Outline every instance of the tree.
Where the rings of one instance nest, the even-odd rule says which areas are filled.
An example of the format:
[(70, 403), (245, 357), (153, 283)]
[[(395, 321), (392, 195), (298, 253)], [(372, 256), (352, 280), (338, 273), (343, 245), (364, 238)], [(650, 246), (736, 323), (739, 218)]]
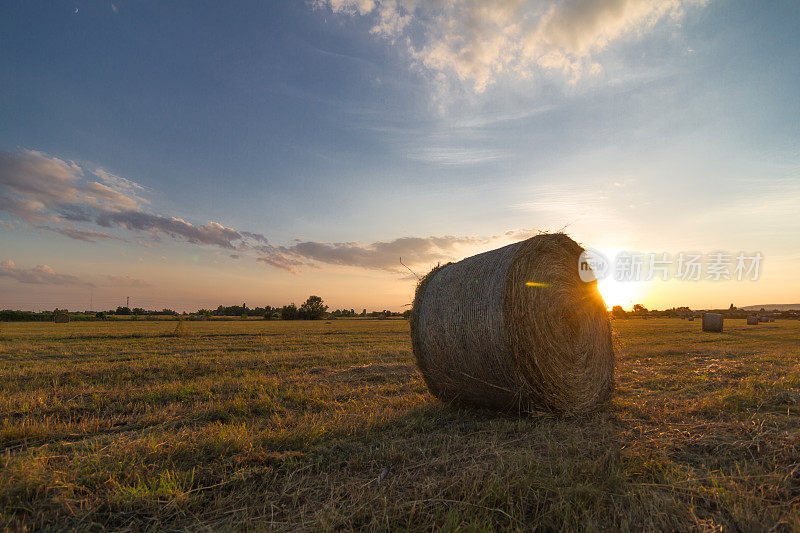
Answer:
[(131, 309), (127, 307), (120, 307), (122, 306), (118, 307), (117, 308), (115, 312), (116, 315), (131, 315)]
[(648, 312), (647, 308), (640, 304), (635, 304), (633, 307), (633, 312), (638, 315), (643, 315), (647, 313)]
[(300, 306), (299, 313), (300, 318), (310, 320), (321, 319), (324, 315), (328, 308), (324, 303), (322, 298), (318, 296), (312, 295)]
[(622, 307), (621, 305), (614, 305), (612, 309), (612, 315), (616, 318), (620, 318), (625, 317), (627, 313), (626, 312)]
[(281, 320), (296, 320), (298, 317), (298, 309), (294, 303), (286, 305), (281, 308)]

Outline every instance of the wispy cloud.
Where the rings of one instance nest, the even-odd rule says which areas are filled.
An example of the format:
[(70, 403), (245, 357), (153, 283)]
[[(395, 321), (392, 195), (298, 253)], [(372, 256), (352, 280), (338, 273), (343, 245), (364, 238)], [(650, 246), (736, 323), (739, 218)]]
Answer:
[[(369, 243), (301, 241), (285, 246), (272, 245), (264, 234), (230, 228), (213, 221), (203, 224), (194, 224), (178, 217), (144, 212), (147, 201), (143, 198), (144, 188), (133, 182), (102, 170), (91, 171), (91, 178), (80, 165), (33, 151), (16, 153), (0, 152), (0, 210), (16, 216), (34, 227), (86, 242), (123, 239), (113, 234), (76, 224), (94, 224), (102, 228), (123, 229), (137, 234), (147, 240), (135, 239), (141, 246), (148, 246), (164, 238), (223, 249), (232, 257), (248, 256), (265, 265), (297, 274), (304, 269), (327, 265), (399, 272), (404, 271), (399, 258), (407, 265), (427, 265), (464, 256), (490, 244), (521, 239), (532, 234), (532, 230), (522, 230), (488, 237), (456, 236), (405, 237)], [(6, 265), (5, 275), (25, 282), (90, 284), (72, 276), (57, 274), (45, 266), (22, 270)], [(444, 164), (455, 164), (470, 156), (460, 152), (456, 153), (439, 151), (432, 154)], [(106, 276), (101, 284), (111, 281), (132, 286), (147, 286), (122, 276)], [(471, 156), (481, 160), (497, 156), (494, 152), (479, 151)]]
[(145, 201), (136, 195), (131, 182), (116, 180), (102, 170), (88, 171), (76, 163), (30, 150), (14, 153), (0, 150), (0, 209), (28, 223), (57, 222), (61, 217), (59, 212), (72, 213), (74, 217), (90, 208), (113, 212), (121, 210), (139, 208)]
[(0, 151), (0, 210), (36, 227), (57, 233), (70, 238), (89, 242), (120, 239), (112, 234), (76, 226), (77, 223), (93, 223), (105, 228), (123, 228), (130, 231), (148, 233), (153, 240), (165, 236), (194, 244), (215, 246), (231, 250), (266, 244), (268, 240), (263, 235), (251, 232), (241, 232), (212, 221), (201, 225), (195, 225), (181, 218), (148, 213), (144, 209), (149, 202), (142, 196), (146, 189), (134, 182), (100, 169), (87, 169), (76, 163), (35, 151), (27, 150), (15, 153)]
[(597, 59), (598, 54), (620, 39), (645, 33), (662, 20), (677, 21), (683, 17), (688, 6), (705, 4), (707, 0), (568, 0), (544, 2), (521, 0), (445, 0), (434, 2), (419, 0), (315, 0), (314, 6), (347, 15), (369, 17), (372, 23), (371, 32), (405, 47), (414, 64), (430, 71), (440, 77), (449, 77), (470, 83), (476, 92), (482, 92), (500, 76), (508, 75), (519, 78), (528, 78), (540, 71), (560, 72), (573, 82), (588, 74), (599, 72), (602, 68)]
[(99, 275), (92, 276), (92, 282), (74, 275), (56, 272), (52, 267), (43, 264), (28, 268), (18, 267), (12, 260), (5, 260), (0, 263), (0, 278), (8, 278), (24, 284), (98, 287), (122, 287), (145, 288), (153, 286), (150, 282), (126, 275), (115, 274)]
[(429, 146), (416, 151), (412, 151), (407, 154), (410, 159), (447, 166), (471, 166), (498, 161), (508, 156), (508, 153), (502, 150), (497, 150), (474, 148), (448, 147), (437, 146)]
[(56, 273), (51, 267), (44, 265), (40, 265), (28, 269), (17, 267), (13, 261), (9, 260), (5, 260), (0, 265), (0, 277), (4, 277), (13, 279), (21, 283), (30, 284), (72, 285), (91, 285), (73, 275)]
[(235, 249), (245, 237), (237, 231), (212, 221), (204, 225), (194, 225), (180, 218), (149, 214), (141, 211), (124, 211), (120, 212), (103, 212), (98, 214), (95, 219), (95, 223), (105, 227), (120, 226), (132, 231), (149, 231), (166, 235), (173, 238), (181, 238), (189, 243), (210, 245), (228, 249)]
[(476, 249), (500, 241), (510, 242), (528, 237), (536, 233), (534, 230), (517, 230), (489, 237), (459, 236), (403, 237), (388, 241), (382, 241), (366, 244), (353, 242), (343, 243), (331, 243), (307, 241), (288, 246), (262, 248), (262, 255), (256, 260), (264, 264), (295, 273), (302, 267), (322, 264), (391, 271), (405, 271), (400, 262), (401, 257), (405, 265), (426, 265), (456, 259), (465, 252), (473, 253)]
[(312, 266), (307, 262), (296, 257), (291, 253), (287, 251), (282, 251), (276, 248), (266, 249), (266, 246), (262, 251), (260, 256), (256, 260), (257, 262), (280, 270), (284, 270), (293, 274), (299, 274), (302, 266)]
[(125, 275), (105, 275), (104, 278), (106, 282), (106, 285), (117, 287), (126, 287), (143, 288), (152, 287), (152, 283), (144, 280)]
[(80, 240), (86, 242), (95, 242), (99, 240), (122, 240), (122, 239), (114, 235), (108, 233), (91, 230), (60, 227), (40, 226), (39, 228), (59, 234), (76, 240)]

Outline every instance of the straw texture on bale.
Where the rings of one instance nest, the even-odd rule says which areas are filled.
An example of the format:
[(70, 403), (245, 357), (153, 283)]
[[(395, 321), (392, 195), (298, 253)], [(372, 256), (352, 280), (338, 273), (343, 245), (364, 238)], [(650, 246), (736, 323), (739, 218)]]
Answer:
[(607, 401), (613, 388), (614, 352), (609, 316), (595, 281), (585, 283), (579, 278), (578, 262), (583, 249), (568, 236), (560, 233), (539, 235), (524, 241), (435, 268), (418, 283), (411, 315), (412, 346), (417, 363), (430, 391), (443, 401), (455, 401), (507, 411), (528, 412), (545, 410), (566, 413), (583, 412), (597, 408)]
[(704, 313), (702, 316), (702, 331), (711, 332), (723, 332), (723, 315), (714, 313)]
[(747, 319), (747, 325), (758, 325), (759, 322), (758, 317), (754, 316), (748, 316)]

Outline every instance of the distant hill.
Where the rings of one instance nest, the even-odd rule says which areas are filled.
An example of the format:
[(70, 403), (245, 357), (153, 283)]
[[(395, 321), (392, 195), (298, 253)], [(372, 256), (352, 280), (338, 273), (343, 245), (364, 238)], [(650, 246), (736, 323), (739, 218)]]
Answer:
[(781, 311), (796, 310), (800, 310), (800, 302), (795, 304), (771, 304), (757, 305), (747, 306), (740, 308), (749, 311), (757, 311), (763, 308), (768, 311)]

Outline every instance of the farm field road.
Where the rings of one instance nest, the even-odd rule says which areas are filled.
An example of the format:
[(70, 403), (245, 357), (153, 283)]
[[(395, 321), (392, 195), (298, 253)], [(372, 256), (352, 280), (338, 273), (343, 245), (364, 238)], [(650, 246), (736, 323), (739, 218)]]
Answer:
[(613, 322), (619, 345), (616, 392), (607, 410), (577, 418), (559, 418), (544, 414), (522, 418), (442, 404), (430, 395), (414, 365), (406, 320), (338, 320), (327, 322), (234, 321), (185, 322), (183, 335), (174, 336), (176, 321), (0, 323), (0, 527), (11, 529), (194, 529), (271, 528), (287, 530), (354, 529), (651, 529), (800, 530), (800, 320), (747, 326), (744, 320), (726, 320), (724, 333), (702, 333), (699, 321), (630, 319)]

